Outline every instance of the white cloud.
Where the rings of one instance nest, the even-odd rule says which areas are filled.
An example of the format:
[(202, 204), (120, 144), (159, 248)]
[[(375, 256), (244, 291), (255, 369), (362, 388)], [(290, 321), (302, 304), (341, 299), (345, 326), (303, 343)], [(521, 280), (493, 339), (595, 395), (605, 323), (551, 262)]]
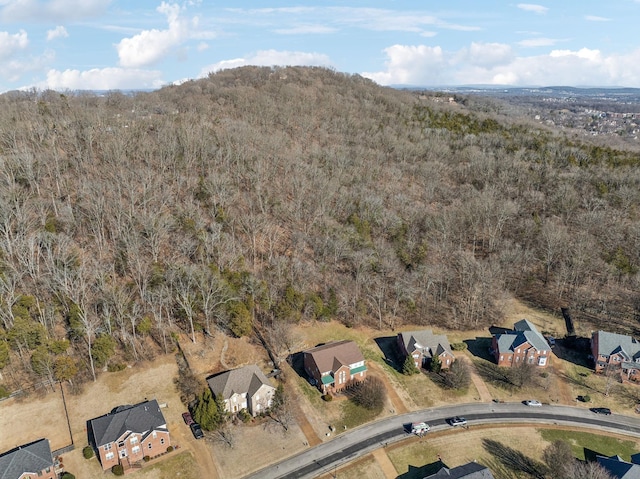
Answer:
[(386, 71), (378, 72), (363, 72), (362, 75), (384, 85), (405, 84), (409, 85), (428, 84), (439, 84), (446, 83), (447, 66), (442, 50), (439, 46), (433, 47), (422, 45), (415, 46), (399, 45), (394, 45), (383, 50), (387, 54)]
[(518, 45), (525, 47), (537, 47), (552, 46), (556, 44), (559, 40), (549, 38), (541, 37), (526, 39), (518, 42)]
[(58, 90), (107, 90), (153, 88), (159, 88), (164, 84), (161, 79), (161, 73), (158, 71), (135, 69), (111, 68), (105, 68), (82, 71), (69, 69), (64, 71), (54, 70), (48, 71), (46, 80), (36, 85), (38, 88)]
[(549, 9), (546, 7), (537, 4), (519, 3), (517, 7), (525, 11), (534, 12), (532, 13), (541, 14), (546, 14)]
[(24, 30), (20, 30), (18, 33), (12, 34), (5, 32), (0, 32), (0, 60), (4, 60), (10, 58), (15, 54), (26, 49), (29, 44), (28, 35)]
[(609, 18), (599, 16), (591, 15), (587, 15), (583, 18), (588, 21), (601, 22), (607, 22), (612, 20)]
[(65, 38), (69, 36), (69, 35), (66, 29), (62, 26), (58, 26), (54, 29), (48, 30), (47, 33), (47, 41), (49, 41), (53, 40), (57, 38)]
[(381, 84), (439, 85), (448, 84), (456, 85), (483, 84), (534, 86), (563, 85), (586, 86), (640, 86), (640, 49), (625, 55), (604, 55), (601, 51), (584, 48), (577, 50), (553, 50), (545, 55), (525, 56), (514, 56), (507, 45), (495, 44), (473, 44), (454, 52), (445, 52), (439, 47), (421, 45), (417, 46), (395, 45), (384, 50), (387, 57), (384, 70), (377, 72), (364, 72), (363, 75)]
[(191, 22), (180, 17), (180, 6), (176, 4), (169, 4), (163, 1), (156, 11), (167, 16), (168, 30), (145, 30), (130, 38), (123, 39), (115, 46), (118, 52), (120, 65), (124, 67), (140, 67), (157, 63), (190, 38), (192, 25), (197, 24), (197, 18)]
[(274, 31), (275, 33), (287, 35), (292, 34), (324, 34), (333, 33), (337, 30), (334, 28), (322, 25), (306, 25), (298, 25), (293, 27), (287, 28), (275, 29)]
[(197, 46), (197, 51), (201, 52), (206, 50), (209, 49), (209, 45), (205, 42), (200, 42)]
[(206, 77), (209, 73), (221, 70), (235, 68), (246, 65), (267, 66), (298, 66), (302, 65), (309, 66), (333, 66), (328, 56), (320, 53), (311, 53), (296, 51), (263, 50), (256, 53), (246, 58), (239, 58), (221, 61), (203, 68), (200, 73), (199, 77)]
[(5, 22), (44, 21), (65, 21), (76, 20), (95, 16), (105, 11), (112, 0), (0, 0), (0, 19)]

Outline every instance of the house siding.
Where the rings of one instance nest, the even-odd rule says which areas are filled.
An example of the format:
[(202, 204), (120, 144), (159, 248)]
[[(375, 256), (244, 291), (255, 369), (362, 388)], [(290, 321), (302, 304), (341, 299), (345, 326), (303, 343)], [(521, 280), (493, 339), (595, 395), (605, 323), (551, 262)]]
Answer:
[(144, 456), (154, 457), (165, 452), (171, 444), (170, 436), (167, 431), (151, 431), (143, 440), (143, 435), (139, 433), (128, 433), (122, 436), (117, 440), (98, 447), (100, 461), (104, 471), (120, 463), (124, 465), (129, 465), (143, 460)]

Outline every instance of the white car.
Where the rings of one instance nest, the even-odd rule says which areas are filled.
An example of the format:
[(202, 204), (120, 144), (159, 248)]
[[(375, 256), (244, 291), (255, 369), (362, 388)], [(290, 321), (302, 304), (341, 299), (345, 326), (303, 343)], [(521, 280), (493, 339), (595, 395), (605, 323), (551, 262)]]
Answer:
[(542, 403), (536, 400), (527, 400), (523, 403), (528, 406), (538, 407), (542, 406)]

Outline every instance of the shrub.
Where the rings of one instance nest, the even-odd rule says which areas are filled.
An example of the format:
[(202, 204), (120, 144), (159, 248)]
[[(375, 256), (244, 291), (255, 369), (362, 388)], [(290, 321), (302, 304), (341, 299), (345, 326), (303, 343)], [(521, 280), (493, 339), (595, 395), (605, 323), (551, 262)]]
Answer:
[(329, 402), (333, 400), (333, 396), (332, 395), (327, 393), (327, 394), (322, 395), (322, 399), (327, 402)]
[(92, 447), (88, 445), (83, 448), (83, 457), (86, 459), (91, 459), (94, 455), (94, 451)]
[(117, 476), (121, 476), (124, 475), (124, 469), (122, 465), (121, 464), (117, 464), (113, 466), (112, 466), (111, 470), (113, 474)]
[(589, 395), (584, 395), (582, 400), (586, 403), (590, 402), (591, 399)]
[(173, 451), (174, 449), (174, 447), (170, 445), (170, 446), (167, 447), (166, 452), (168, 453)]
[(386, 392), (384, 384), (378, 377), (370, 376), (363, 381), (356, 384), (353, 389), (353, 401), (364, 408), (371, 410), (379, 410), (383, 407), (386, 396)]
[(252, 418), (251, 414), (245, 409), (243, 409), (238, 412), (238, 416), (240, 420), (244, 423), (245, 423), (249, 422)]
[(408, 355), (405, 360), (402, 367), (402, 373), (405, 375), (412, 375), (417, 374), (421, 371), (416, 367), (413, 357), (410, 355)]
[(117, 372), (126, 369), (127, 365), (124, 363), (115, 363), (111, 364), (108, 364), (107, 368), (109, 372)]
[(143, 458), (144, 462), (149, 462), (151, 458), (149, 457), (151, 456), (145, 455)]
[(467, 349), (468, 347), (468, 345), (467, 344), (463, 342), (458, 342), (460, 343), (455, 343), (451, 344), (451, 346), (452, 350), (457, 351), (463, 351)]
[(69, 472), (64, 472), (61, 477), (61, 479), (75, 479), (75, 475)]
[(2, 385), (0, 385), (0, 399), (5, 398), (10, 396), (10, 392), (6, 386)]

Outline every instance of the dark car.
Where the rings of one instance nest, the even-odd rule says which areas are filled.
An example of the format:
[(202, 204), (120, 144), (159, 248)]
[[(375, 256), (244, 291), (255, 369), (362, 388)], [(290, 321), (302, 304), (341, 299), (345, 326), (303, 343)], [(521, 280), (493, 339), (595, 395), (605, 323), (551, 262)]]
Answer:
[(599, 407), (595, 408), (591, 408), (590, 410), (596, 414), (611, 415), (611, 410), (608, 408), (602, 407)]
[(466, 418), (457, 416), (451, 418), (449, 418), (448, 421), (451, 426), (466, 426), (467, 422)]
[(182, 414), (182, 417), (185, 423), (185, 424), (189, 426), (195, 422), (189, 412), (186, 412)]
[(190, 427), (193, 435), (196, 439), (200, 439), (204, 438), (204, 434), (200, 424), (194, 422), (190, 424)]

